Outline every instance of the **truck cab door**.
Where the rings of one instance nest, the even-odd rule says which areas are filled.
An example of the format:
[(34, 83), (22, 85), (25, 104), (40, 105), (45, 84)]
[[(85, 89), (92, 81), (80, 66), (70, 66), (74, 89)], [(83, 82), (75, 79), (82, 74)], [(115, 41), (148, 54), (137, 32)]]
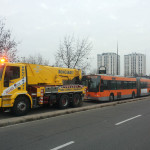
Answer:
[[(2, 92), (3, 97), (5, 95), (12, 95), (12, 94), (17, 92), (18, 91), (23, 90), (25, 87), (25, 85), (24, 85), (26, 81), (25, 80), (25, 73), (23, 75), (23, 71), (25, 72), (25, 70), (24, 66), (6, 66), (4, 78), (3, 89), (3, 94)], [(23, 69), (24, 67), (24, 71)]]

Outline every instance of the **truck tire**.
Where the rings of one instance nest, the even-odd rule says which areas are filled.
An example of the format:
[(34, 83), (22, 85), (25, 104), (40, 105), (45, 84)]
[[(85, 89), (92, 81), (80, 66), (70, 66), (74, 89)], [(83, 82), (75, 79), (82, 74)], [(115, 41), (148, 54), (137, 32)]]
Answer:
[(22, 116), (27, 114), (29, 110), (30, 104), (28, 98), (27, 98), (24, 96), (20, 96), (16, 98), (15, 101), (14, 105), (12, 109), (12, 113), (17, 116)]
[(82, 103), (82, 98), (80, 94), (74, 94), (71, 104), (72, 107), (79, 107)]
[(62, 95), (59, 100), (58, 102), (58, 106), (60, 109), (64, 109), (68, 107), (69, 103), (69, 96), (67, 95)]

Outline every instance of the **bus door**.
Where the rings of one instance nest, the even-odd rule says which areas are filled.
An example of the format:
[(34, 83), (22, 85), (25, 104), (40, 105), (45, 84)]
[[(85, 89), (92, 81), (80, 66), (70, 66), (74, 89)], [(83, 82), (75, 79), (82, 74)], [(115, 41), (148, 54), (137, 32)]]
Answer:
[(110, 82), (112, 81), (108, 80), (105, 80), (101, 79), (100, 89), (101, 95), (101, 97), (105, 97), (106, 98), (107, 96), (107, 99), (110, 95), (110, 84), (111, 86)]
[(141, 94), (140, 90), (141, 91), (140, 79), (138, 76), (136, 79), (137, 85), (136, 83), (137, 87), (137, 96), (139, 97)]
[(108, 85), (108, 81), (106, 80), (101, 79), (100, 90), (100, 92), (104, 92), (104, 90), (106, 90)]

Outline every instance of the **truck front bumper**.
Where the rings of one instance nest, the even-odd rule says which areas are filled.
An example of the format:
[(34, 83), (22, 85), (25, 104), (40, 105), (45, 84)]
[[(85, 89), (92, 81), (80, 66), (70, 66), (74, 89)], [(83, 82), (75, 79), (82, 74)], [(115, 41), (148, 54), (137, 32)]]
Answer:
[(9, 97), (3, 97), (1, 98), (0, 99), (0, 108), (5, 108), (6, 106), (6, 108), (14, 106), (13, 105), (13, 99), (12, 99)]

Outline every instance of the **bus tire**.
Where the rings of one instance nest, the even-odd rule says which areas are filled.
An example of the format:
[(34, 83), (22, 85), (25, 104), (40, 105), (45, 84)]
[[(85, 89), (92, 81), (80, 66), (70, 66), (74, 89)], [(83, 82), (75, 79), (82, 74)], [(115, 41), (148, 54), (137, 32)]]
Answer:
[(74, 94), (71, 104), (72, 107), (78, 107), (82, 105), (82, 99), (80, 94)]
[(132, 99), (136, 98), (135, 97), (135, 93), (133, 91), (132, 95)]
[(69, 96), (65, 94), (66, 95), (62, 95), (59, 100), (58, 102), (58, 106), (60, 109), (64, 109), (68, 107), (69, 103)]
[(14, 105), (12, 109), (12, 113), (16, 116), (22, 116), (27, 114), (30, 108), (30, 103), (28, 98), (24, 96), (18, 96), (15, 100)]
[(114, 101), (114, 95), (112, 94), (110, 94), (109, 99), (110, 102)]

